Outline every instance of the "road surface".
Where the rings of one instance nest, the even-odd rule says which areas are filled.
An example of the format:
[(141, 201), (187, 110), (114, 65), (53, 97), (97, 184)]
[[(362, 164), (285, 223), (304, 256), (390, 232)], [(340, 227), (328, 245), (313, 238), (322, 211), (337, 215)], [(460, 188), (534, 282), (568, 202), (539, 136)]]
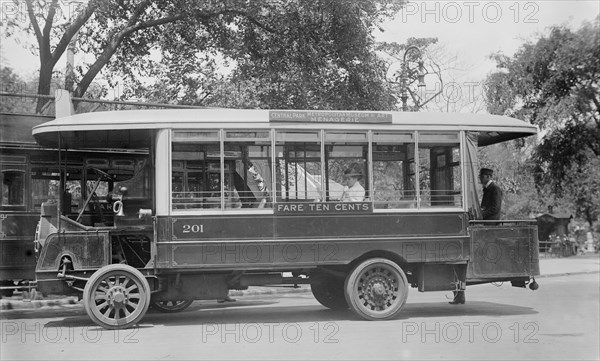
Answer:
[(349, 312), (331, 311), (324, 308), (308, 293), (239, 298), (237, 302), (221, 304), (197, 301), (186, 311), (176, 314), (148, 313), (139, 326), (131, 330), (109, 331), (95, 326), (88, 318), (81, 304), (56, 308), (3, 311), (0, 316), (1, 332), (0, 359), (113, 360), (250, 359), (261, 360), (332, 359), (344, 360), (391, 359), (535, 359), (546, 360), (599, 359), (599, 327), (600, 274), (585, 274), (539, 279), (539, 291), (511, 287), (510, 284), (474, 286), (467, 288), (467, 305), (449, 305), (450, 292), (421, 293), (411, 289), (402, 317), (391, 321), (374, 322), (359, 320)]

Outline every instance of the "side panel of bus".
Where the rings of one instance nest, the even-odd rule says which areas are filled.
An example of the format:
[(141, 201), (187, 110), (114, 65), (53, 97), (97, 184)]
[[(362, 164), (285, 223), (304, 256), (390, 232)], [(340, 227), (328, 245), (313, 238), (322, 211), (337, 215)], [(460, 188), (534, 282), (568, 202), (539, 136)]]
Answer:
[(539, 275), (538, 231), (535, 222), (527, 221), (501, 221), (496, 224), (491, 224), (483, 222), (472, 221), (470, 227), (471, 243), (470, 241), (472, 259), (467, 270), (467, 282), (475, 283), (488, 281), (516, 279)]
[(35, 276), (35, 265), (36, 261), (35, 257), (33, 241), (37, 223), (39, 219), (39, 213), (14, 212), (2, 211), (0, 214), (0, 253), (1, 257), (0, 266), (0, 280), (32, 280)]
[(468, 238), (464, 213), (450, 214), (381, 214), (334, 216), (300, 216), (244, 215), (193, 217), (158, 217), (158, 254), (157, 267), (162, 268), (176, 268), (199, 267), (203, 269), (268, 268), (276, 269), (309, 266), (346, 264), (371, 251), (388, 251), (396, 254), (409, 263), (418, 262), (443, 263), (450, 262), (466, 262), (469, 257)]

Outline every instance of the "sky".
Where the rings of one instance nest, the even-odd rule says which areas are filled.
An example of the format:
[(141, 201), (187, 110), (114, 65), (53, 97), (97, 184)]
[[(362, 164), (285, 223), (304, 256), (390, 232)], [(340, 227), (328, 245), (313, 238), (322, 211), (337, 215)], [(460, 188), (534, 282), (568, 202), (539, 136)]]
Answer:
[[(471, 83), (483, 81), (486, 75), (494, 70), (494, 63), (488, 58), (491, 53), (499, 52), (511, 56), (526, 40), (535, 40), (542, 34), (547, 34), (548, 27), (555, 25), (566, 25), (574, 29), (579, 28), (584, 20), (591, 21), (600, 13), (600, 0), (554, 0), (522, 1), (512, 0), (482, 1), (412, 1), (392, 20), (384, 22), (382, 26), (383, 32), (376, 31), (374, 35), (380, 41), (404, 43), (408, 37), (438, 37), (438, 44), (448, 56), (455, 57), (458, 65), (453, 77), (462, 88), (462, 92), (469, 92), (472, 87)], [(18, 73), (26, 76), (35, 74), (39, 59), (23, 48), (22, 44), (31, 43), (34, 39), (21, 39), (7, 38), (3, 35), (0, 41), (0, 57), (3, 66), (10, 66)], [(8, 16), (4, 1), (0, 1), (3, 20)], [(56, 69), (64, 68), (66, 61), (62, 58)]]
[[(489, 58), (490, 54), (499, 52), (511, 57), (526, 41), (536, 41), (541, 34), (548, 34), (549, 27), (556, 25), (564, 25), (576, 30), (581, 26), (583, 21), (593, 21), (600, 12), (600, 0), (550, 0), (528, 1), (505, 0), (493, 1), (466, 1), (412, 1), (392, 20), (385, 22), (382, 27), (383, 31), (374, 34), (379, 41), (405, 43), (408, 38), (435, 37), (439, 42), (433, 47), (442, 48), (447, 57), (455, 57), (455, 68), (452, 77), (456, 86), (452, 88), (446, 96), (441, 95), (447, 99), (459, 97), (467, 98), (490, 73), (495, 70), (495, 63)], [(429, 93), (433, 94), (436, 80), (428, 76), (424, 79)]]

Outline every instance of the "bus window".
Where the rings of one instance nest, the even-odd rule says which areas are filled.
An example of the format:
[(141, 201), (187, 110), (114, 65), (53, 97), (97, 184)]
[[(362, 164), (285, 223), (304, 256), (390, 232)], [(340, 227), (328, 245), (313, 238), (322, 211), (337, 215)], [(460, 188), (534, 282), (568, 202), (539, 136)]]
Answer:
[(53, 173), (43, 168), (32, 168), (31, 171), (32, 183), (32, 187), (33, 209), (37, 211), (41, 211), (41, 206), (43, 202), (51, 201), (55, 203), (58, 202), (59, 188), (60, 183), (58, 172)]
[(417, 202), (416, 194), (414, 166), (415, 162), (415, 142), (413, 133), (376, 133), (373, 134), (373, 197), (375, 209), (391, 209), (416, 208)]
[[(356, 133), (327, 131), (325, 135), (326, 149), (325, 153), (327, 166), (326, 173), (328, 181), (326, 184), (327, 188), (328, 200), (341, 200), (346, 181), (344, 177), (344, 172), (350, 169), (363, 175), (357, 180), (365, 190), (365, 196), (369, 197), (368, 188), (369, 190), (367, 169), (368, 149), (368, 140), (366, 132)], [(366, 199), (356, 199), (356, 201), (362, 201)]]
[(2, 188), (0, 201), (0, 205), (5, 206), (25, 206), (25, 170), (14, 170), (2, 170), (1, 174), (2, 178), (2, 183), (1, 181)]
[(320, 132), (316, 131), (310, 132), (279, 131), (276, 135), (277, 172), (276, 193), (278, 201), (295, 200), (300, 200), (315, 201), (323, 199), (322, 194), (321, 145), (320, 136)]
[(462, 206), (461, 183), (459, 133), (419, 133), (419, 175), (421, 207), (458, 207)]
[(271, 144), (270, 131), (266, 130), (252, 131), (229, 131), (225, 132), (224, 159), (227, 170), (225, 174), (224, 191), (225, 209), (246, 208), (263, 208), (270, 205), (269, 199), (271, 180)]
[(172, 148), (172, 199), (173, 209), (221, 208), (221, 179), (220, 150), (219, 131), (177, 131), (173, 133)]
[[(31, 169), (33, 209), (40, 210), (42, 203), (46, 202), (51, 203), (58, 203), (60, 184), (60, 176), (57, 168), (44, 166), (36, 166)], [(65, 192), (63, 196), (62, 205), (63, 213), (67, 214), (79, 212), (83, 204), (83, 195), (81, 187), (81, 172), (79, 169), (69, 168), (65, 185)]]
[[(117, 193), (121, 193), (121, 187), (125, 187), (126, 189), (127, 198), (135, 198), (139, 200), (150, 200), (152, 192), (151, 179), (151, 172), (152, 164), (146, 159), (138, 159), (136, 160), (113, 160), (113, 163), (120, 163), (129, 162), (130, 166), (128, 168), (130, 169), (126, 177), (122, 177), (114, 184), (114, 188)], [(151, 207), (147, 203), (145, 207)]]

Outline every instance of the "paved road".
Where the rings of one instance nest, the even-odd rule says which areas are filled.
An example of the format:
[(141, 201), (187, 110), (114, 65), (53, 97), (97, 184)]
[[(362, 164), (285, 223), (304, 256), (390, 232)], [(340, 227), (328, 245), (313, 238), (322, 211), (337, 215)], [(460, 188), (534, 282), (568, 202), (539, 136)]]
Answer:
[(126, 360), (143, 359), (258, 359), (262, 360), (329, 359), (561, 359), (598, 359), (600, 354), (598, 341), (600, 337), (599, 324), (600, 274), (589, 274), (542, 279), (538, 291), (514, 288), (507, 284), (501, 286), (485, 285), (468, 287), (466, 305), (452, 306), (447, 304), (448, 292), (419, 293), (412, 288), (401, 319), (384, 322), (369, 322), (356, 319), (350, 313), (329, 311), (318, 304), (309, 293), (277, 296), (244, 297), (237, 302), (221, 305), (214, 302), (195, 302), (188, 311), (177, 314), (148, 313), (139, 327), (129, 330), (109, 331), (98, 328), (89, 321), (81, 305), (47, 309), (3, 311), (0, 317), (1, 331), (0, 355), (2, 360), (17, 359), (65, 359), (80, 360), (97, 359)]

